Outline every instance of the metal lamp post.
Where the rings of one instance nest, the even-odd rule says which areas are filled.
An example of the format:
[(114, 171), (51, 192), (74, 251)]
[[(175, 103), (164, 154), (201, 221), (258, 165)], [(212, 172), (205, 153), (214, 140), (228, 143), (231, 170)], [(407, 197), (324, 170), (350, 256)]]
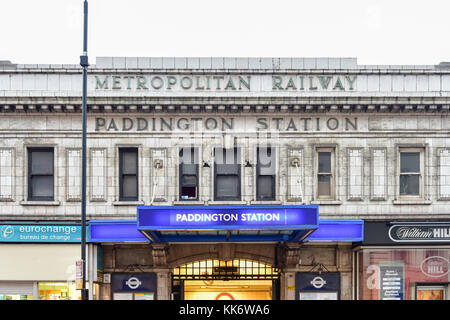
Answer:
[(80, 58), (80, 64), (83, 69), (82, 105), (82, 182), (81, 205), (82, 205), (81, 212), (81, 250), (82, 270), (82, 279), (81, 300), (89, 300), (88, 291), (86, 287), (86, 158), (87, 114), (87, 70), (88, 66), (87, 43), (88, 12), (88, 1), (84, 0), (84, 24), (83, 47), (83, 54)]

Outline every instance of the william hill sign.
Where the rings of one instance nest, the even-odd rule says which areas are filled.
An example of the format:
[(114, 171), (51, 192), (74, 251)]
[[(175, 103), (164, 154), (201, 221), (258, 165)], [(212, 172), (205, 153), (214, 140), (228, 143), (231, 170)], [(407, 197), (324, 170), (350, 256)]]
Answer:
[(450, 242), (450, 224), (403, 224), (397, 224), (390, 227), (389, 232), (389, 236), (393, 242), (431, 242), (435, 241), (444, 242)]
[(226, 92), (241, 91), (279, 91), (283, 92), (288, 91), (300, 92), (309, 91), (313, 92), (318, 91), (355, 91), (357, 76), (344, 74), (320, 75), (297, 74), (291, 75), (236, 75), (222, 74), (200, 75), (155, 75), (129, 74), (127, 75), (95, 75), (95, 90), (119, 90), (142, 91), (222, 91)]

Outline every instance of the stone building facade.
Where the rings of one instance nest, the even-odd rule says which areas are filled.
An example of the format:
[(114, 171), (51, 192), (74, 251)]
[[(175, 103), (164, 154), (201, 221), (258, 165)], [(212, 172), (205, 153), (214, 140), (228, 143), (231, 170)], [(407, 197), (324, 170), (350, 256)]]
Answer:
[[(119, 58), (101, 57), (89, 68), (88, 89), (88, 189), (87, 219), (109, 221), (136, 220), (136, 206), (318, 205), (320, 219), (421, 222), (449, 222), (450, 186), (450, 67), (444, 63), (434, 66), (400, 66), (358, 65), (355, 58)], [(0, 68), (0, 219), (3, 223), (79, 223), (81, 194), (81, 69), (75, 65), (19, 65), (2, 61)], [(271, 298), (297, 299), (296, 274), (327, 270), (340, 275), (339, 299), (357, 299), (355, 241), (240, 242), (186, 243), (179, 242), (157, 243), (148, 240), (126, 243), (108, 241), (102, 242), (103, 274), (134, 272), (157, 273), (156, 299), (173, 299), (173, 269), (183, 264), (211, 259), (226, 261), (237, 259), (256, 261), (276, 267), (279, 272), (277, 291)], [(215, 168), (215, 149), (239, 150), (239, 199), (221, 200), (215, 191), (219, 184)], [(195, 197), (183, 196), (180, 175), (180, 150), (195, 147), (198, 169)], [(269, 200), (260, 197), (258, 149), (269, 145), (274, 155), (274, 191)], [(137, 189), (121, 190), (126, 174), (121, 166), (121, 150), (135, 150), (137, 154), (136, 172), (131, 173)], [(30, 153), (49, 150), (54, 170), (40, 176), (30, 162)], [(95, 295), (101, 299), (113, 299), (111, 284), (99, 281)], [(46, 178), (45, 187), (31, 187)], [(137, 198), (123, 196), (131, 191)]]

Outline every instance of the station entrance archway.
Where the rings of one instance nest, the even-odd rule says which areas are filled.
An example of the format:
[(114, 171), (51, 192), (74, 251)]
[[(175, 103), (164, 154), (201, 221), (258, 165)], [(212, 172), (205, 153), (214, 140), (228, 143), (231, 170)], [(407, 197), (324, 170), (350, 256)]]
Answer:
[(226, 261), (215, 259), (192, 262), (175, 267), (172, 274), (172, 283), (173, 299), (178, 300), (271, 300), (279, 299), (279, 269), (267, 264), (256, 261), (241, 259), (237, 259)]

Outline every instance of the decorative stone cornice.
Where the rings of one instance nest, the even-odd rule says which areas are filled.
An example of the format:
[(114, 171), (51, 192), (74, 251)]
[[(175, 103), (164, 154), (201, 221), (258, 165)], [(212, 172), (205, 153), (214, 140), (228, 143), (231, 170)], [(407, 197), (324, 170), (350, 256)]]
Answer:
[[(183, 72), (212, 72), (216, 71), (261, 72), (299, 72), (303, 71), (314, 72), (332, 72), (336, 71), (376, 73), (416, 73), (449, 72), (450, 70), (448, 62), (442, 62), (438, 65), (359, 65), (356, 57), (228, 57), (97, 57), (94, 63), (89, 67), (90, 72), (125, 72), (135, 71), (144, 72)], [(0, 72), (57, 72), (61, 73), (68, 72), (77, 72), (81, 74), (81, 66), (73, 64), (15, 64), (8, 61), (0, 61)]]
[[(347, 103), (337, 103), (333, 101), (329, 101), (317, 102), (313, 101), (304, 104), (272, 102), (270, 100), (261, 103), (255, 102), (244, 102), (234, 101), (228, 102), (224, 101), (212, 102), (201, 104), (201, 101), (192, 102), (186, 101), (171, 101), (172, 103), (160, 102), (162, 103), (139, 103), (139, 101), (134, 101), (130, 103), (112, 101), (109, 103), (93, 102), (88, 104), (88, 113), (94, 113), (195, 113), (240, 113), (244, 114), (275, 113), (392, 113), (448, 113), (450, 110), (450, 101), (441, 101), (426, 103), (422, 101), (403, 103), (389, 103), (386, 101), (379, 103), (374, 102), (360, 103), (349, 102)], [(59, 100), (53, 102), (29, 101), (21, 101), (17, 98), (16, 101), (2, 104), (0, 102), (0, 113), (72, 113), (81, 112), (81, 103), (75, 100), (67, 102)]]

